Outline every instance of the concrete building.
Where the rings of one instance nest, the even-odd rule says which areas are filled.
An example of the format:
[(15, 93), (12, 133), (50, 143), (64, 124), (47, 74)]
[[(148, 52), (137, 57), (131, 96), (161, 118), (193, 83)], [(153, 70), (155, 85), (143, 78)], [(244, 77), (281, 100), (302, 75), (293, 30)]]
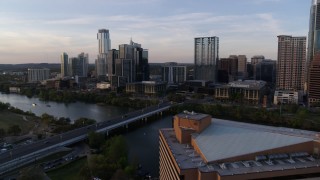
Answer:
[(314, 55), (315, 57), (316, 53), (320, 51), (319, 43), (320, 39), (318, 38), (320, 35), (320, 19), (316, 17), (319, 15), (320, 11), (320, 0), (312, 0), (312, 4), (310, 10), (309, 28), (308, 39), (308, 49), (307, 54), (306, 69), (305, 73), (306, 77), (305, 79), (306, 85), (306, 90), (308, 90), (309, 84), (308, 86), (309, 81), (310, 73), (309, 71), (312, 65), (312, 61), (314, 60)]
[(95, 60), (95, 69), (96, 77), (105, 76), (107, 76), (107, 69), (106, 62), (106, 58), (102, 57), (104, 58), (98, 57), (99, 58)]
[(147, 81), (143, 81), (141, 82), (127, 83), (126, 86), (126, 91), (127, 93), (142, 94), (157, 95), (165, 92), (166, 90), (166, 84), (165, 82)]
[(180, 84), (186, 81), (187, 79), (187, 67), (184, 65), (178, 65), (178, 63), (172, 62), (167, 62), (169, 63), (165, 63), (162, 68), (162, 80), (168, 83), (169, 84)]
[(278, 38), (278, 54), (277, 69), (277, 73), (276, 88), (280, 90), (304, 90), (304, 69), (306, 61), (306, 37), (295, 37), (284, 35), (279, 35)]
[(319, 107), (320, 99), (320, 53), (315, 55), (310, 67), (309, 73), (308, 94), (308, 100), (309, 106), (315, 106), (317, 103)]
[(49, 79), (50, 71), (49, 69), (45, 68), (41, 69), (28, 69), (28, 82), (33, 83), (38, 82)]
[(298, 104), (303, 101), (302, 100), (303, 92), (301, 91), (294, 91), (286, 90), (282, 91), (280, 90), (276, 90), (274, 96), (274, 101), (273, 101), (275, 105), (282, 104)]
[(310, 11), (309, 36), (308, 34), (308, 50), (306, 68), (306, 73), (307, 77), (305, 78), (306, 82), (306, 86), (305, 86), (308, 93), (308, 100), (309, 106), (314, 106), (315, 104), (320, 102), (320, 87), (319, 83), (320, 77), (320, 38), (319, 40), (320, 34), (320, 21), (319, 17), (320, 11), (320, 0), (313, 0), (312, 5)]
[(214, 95), (216, 99), (220, 100), (224, 100), (228, 101), (233, 100), (245, 102), (252, 104), (257, 104), (262, 103), (266, 88), (266, 82), (264, 81), (246, 80), (244, 81), (233, 81), (226, 85), (219, 85), (215, 87), (215, 91)]
[(206, 80), (211, 81), (215, 83), (217, 78), (217, 70), (216, 68), (217, 62), (219, 58), (219, 38), (215, 36), (213, 37), (201, 37), (195, 38), (194, 45), (194, 79), (197, 80)]
[(237, 68), (238, 66), (237, 73), (237, 79), (242, 79), (243, 81), (246, 77), (247, 79), (247, 57), (244, 55), (238, 55), (237, 59), (238, 59), (237, 63), (238, 61)]
[(64, 52), (64, 53), (61, 54), (61, 78), (66, 77), (64, 76), (68, 76), (69, 72), (68, 74), (68, 54)]
[(212, 119), (209, 115), (185, 111), (174, 116), (173, 121), (173, 128), (161, 129), (159, 137), (160, 171), (160, 180), (231, 180), (280, 178), (283, 179), (296, 179), (302, 177), (319, 177), (320, 167), (319, 150), (320, 146), (319, 139), (319, 134), (316, 132), (280, 127), (275, 127), (251, 124), (217, 119)]
[(70, 76), (74, 76), (72, 77), (78, 76), (83, 77), (87, 77), (88, 72), (88, 68), (89, 58), (88, 54), (86, 54), (82, 52), (82, 53), (77, 56), (79, 57), (75, 57), (69, 58), (69, 70)]
[(96, 86), (97, 89), (105, 90), (106, 89), (110, 89), (111, 88), (111, 84), (108, 82), (100, 82), (102, 83), (97, 83)]

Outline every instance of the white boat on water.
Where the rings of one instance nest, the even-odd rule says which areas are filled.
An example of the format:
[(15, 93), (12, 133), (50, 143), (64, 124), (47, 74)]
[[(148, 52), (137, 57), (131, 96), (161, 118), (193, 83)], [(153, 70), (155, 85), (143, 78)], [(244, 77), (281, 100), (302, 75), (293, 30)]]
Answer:
[(32, 106), (36, 106), (37, 104), (36, 103), (32, 103)]

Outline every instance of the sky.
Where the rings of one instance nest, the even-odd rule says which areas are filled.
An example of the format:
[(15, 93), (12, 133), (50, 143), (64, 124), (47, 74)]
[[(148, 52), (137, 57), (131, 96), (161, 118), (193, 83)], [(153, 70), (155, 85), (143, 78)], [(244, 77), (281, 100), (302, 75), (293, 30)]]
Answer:
[(277, 35), (307, 36), (308, 29), (311, 0), (0, 0), (0, 64), (39, 63), (60, 63), (60, 56), (62, 52), (67, 52), (70, 58), (76, 56), (82, 52), (89, 53), (89, 63), (94, 63), (98, 52), (98, 41), (96, 35), (99, 29), (110, 29), (111, 48), (118, 49), (118, 44), (128, 44), (131, 37), (134, 42), (141, 43), (143, 48), (149, 50), (149, 63), (171, 62), (194, 63), (194, 37), (202, 37), (215, 36), (219, 37), (219, 54), (220, 58), (243, 54), (249, 59), (254, 55), (263, 55), (268, 59), (277, 59)]

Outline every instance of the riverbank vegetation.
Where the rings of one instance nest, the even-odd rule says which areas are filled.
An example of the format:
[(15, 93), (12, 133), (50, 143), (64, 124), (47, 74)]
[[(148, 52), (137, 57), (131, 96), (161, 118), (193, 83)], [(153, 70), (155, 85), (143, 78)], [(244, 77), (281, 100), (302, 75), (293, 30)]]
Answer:
[(72, 124), (71, 121), (69, 118), (60, 117), (62, 118), (57, 118), (48, 114), (44, 113), (41, 117), (41, 121), (47, 128), (50, 133), (61, 133), (65, 132), (82, 127), (90, 125), (96, 123), (96, 121), (92, 119), (84, 118), (82, 118), (76, 119)]
[(184, 105), (175, 106), (172, 110), (172, 114), (180, 113), (184, 110), (192, 111), (209, 114), (214, 118), (227, 119), (231, 120), (251, 123), (285, 127), (303, 129), (309, 130), (320, 131), (320, 112), (311, 112), (306, 108), (295, 105), (287, 105), (282, 107), (281, 111), (278, 109), (269, 109), (252, 107), (248, 106), (238, 105), (239, 106), (233, 105), (225, 106), (218, 104), (182, 104)]
[(21, 91), (21, 94), (25, 95), (29, 97), (38, 97), (44, 101), (53, 101), (66, 103), (70, 103), (78, 101), (89, 103), (97, 103), (101, 104), (117, 106), (122, 107), (129, 107), (137, 109), (146, 107), (147, 106), (159, 104), (158, 100), (150, 99), (137, 99), (132, 97), (128, 94), (124, 94), (118, 95), (113, 92), (102, 92), (104, 93), (99, 92), (77, 91), (66, 90), (44, 89), (25, 89)]
[(0, 102), (0, 140), (7, 136), (15, 136), (28, 133), (34, 126), (37, 118), (35, 117), (33, 113), (27, 112), (25, 112), (19, 109), (12, 107), (11, 107), (9, 103), (6, 103)]

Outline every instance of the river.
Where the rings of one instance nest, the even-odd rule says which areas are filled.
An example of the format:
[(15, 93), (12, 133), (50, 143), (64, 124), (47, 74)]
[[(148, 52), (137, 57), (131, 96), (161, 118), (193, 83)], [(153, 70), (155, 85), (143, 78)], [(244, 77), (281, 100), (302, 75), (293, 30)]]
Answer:
[[(125, 107), (106, 106), (102, 106), (95, 104), (84, 103), (80, 102), (66, 104), (51, 101), (49, 102), (41, 101), (37, 98), (28, 98), (28, 97), (16, 94), (0, 94), (0, 102), (10, 103), (10, 105), (25, 111), (30, 111), (34, 113), (38, 116), (40, 116), (44, 113), (46, 113), (56, 117), (68, 117), (73, 120), (83, 117), (94, 119), (98, 122), (107, 120), (111, 118), (128, 112), (134, 109)], [(138, 129), (129, 132), (124, 135), (126, 139), (129, 150), (129, 161), (141, 164), (143, 169), (149, 172), (154, 177), (159, 176), (159, 129), (171, 127), (171, 117), (165, 117), (157, 121), (148, 124)], [(36, 104), (36, 106), (32, 106), (32, 104)]]
[[(16, 94), (0, 94), (0, 102), (10, 103), (11, 106), (15, 107), (24, 111), (30, 111), (34, 113), (38, 116), (40, 116), (45, 113), (54, 116), (58, 118), (61, 117), (69, 117), (72, 121), (82, 117), (94, 119), (98, 122), (107, 120), (115, 116), (127, 113), (134, 109), (127, 107), (105, 106), (94, 104), (79, 102), (64, 104), (66, 103), (61, 103), (49, 101), (42, 101), (37, 98), (28, 98), (28, 97)], [(35, 106), (31, 105), (35, 103)]]

